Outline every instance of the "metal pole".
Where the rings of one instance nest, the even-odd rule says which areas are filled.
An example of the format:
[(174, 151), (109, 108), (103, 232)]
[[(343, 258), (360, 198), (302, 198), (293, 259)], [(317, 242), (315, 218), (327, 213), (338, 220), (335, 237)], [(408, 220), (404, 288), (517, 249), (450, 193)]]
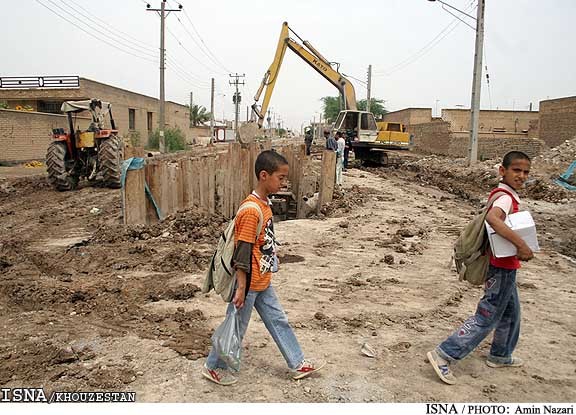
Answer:
[(368, 68), (367, 88), (367, 98), (366, 111), (370, 112), (371, 102), (371, 77), (372, 67), (370, 64)]
[(147, 11), (151, 11), (158, 12), (161, 20), (160, 41), (160, 91), (159, 114), (159, 150), (162, 154), (166, 152), (164, 131), (165, 127), (165, 83), (164, 79), (165, 65), (165, 19), (168, 14), (173, 11), (181, 11), (182, 6), (179, 6), (179, 9), (166, 9), (166, 0), (161, 0), (161, 9), (152, 9), (148, 3), (147, 7)]
[(469, 148), (469, 164), (473, 164), (477, 162), (478, 156), (478, 133), (480, 109), (481, 82), (482, 72), (483, 41), (484, 33), (484, 16), (485, 0), (478, 0), (475, 50), (473, 80), (472, 88), (471, 105), (470, 139)]
[(161, 20), (160, 49), (160, 86), (159, 129), (159, 150), (162, 154), (166, 152), (164, 131), (165, 125), (165, 6), (166, 4), (164, 0), (161, 3), (161, 9), (160, 16)]
[(211, 106), (210, 125), (210, 129), (211, 141), (214, 140), (214, 95), (215, 89), (214, 78), (211, 78)]

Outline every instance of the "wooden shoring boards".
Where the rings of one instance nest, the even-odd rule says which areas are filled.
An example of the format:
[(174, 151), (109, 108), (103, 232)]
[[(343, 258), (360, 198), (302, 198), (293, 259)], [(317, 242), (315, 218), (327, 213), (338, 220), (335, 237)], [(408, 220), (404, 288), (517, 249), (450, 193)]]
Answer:
[(241, 148), (240, 182), (241, 184), (240, 186), (241, 190), (242, 200), (251, 192), (250, 173), (250, 148), (247, 146)]
[(179, 192), (181, 193), (181, 209), (185, 210), (193, 208), (193, 203), (192, 180), (193, 176), (192, 165), (192, 161), (189, 157), (185, 159), (179, 160), (179, 166), (181, 179)]
[(225, 202), (225, 179), (226, 171), (225, 169), (227, 161), (227, 153), (222, 153), (217, 156), (215, 163), (215, 186), (216, 190), (215, 201), (215, 207), (216, 213), (221, 215), (226, 216), (224, 208)]
[(250, 166), (248, 174), (250, 180), (249, 191), (250, 193), (256, 187), (257, 179), (255, 173), (255, 163), (257, 158), (260, 153), (259, 145), (255, 142), (251, 142), (249, 147), (250, 151)]
[(198, 170), (197, 172), (199, 179), (199, 207), (201, 211), (206, 212), (208, 211), (208, 176), (207, 169), (206, 160), (203, 156), (202, 158), (198, 160), (197, 165)]
[(331, 150), (324, 150), (322, 157), (322, 165), (321, 169), (319, 198), (317, 208), (317, 212), (320, 212), (321, 207), (326, 203), (328, 203), (332, 200), (334, 191), (336, 170), (336, 153)]
[(128, 170), (126, 174), (126, 179), (125, 186), (122, 193), (124, 210), (123, 215), (124, 224), (147, 224), (147, 219), (145, 193), (145, 173), (144, 169), (140, 169), (136, 170)]
[(200, 194), (200, 161), (197, 159), (191, 159), (191, 169), (190, 184), (191, 192), (192, 206), (199, 209), (201, 207)]
[(175, 162), (169, 162), (167, 165), (167, 175), (168, 179), (167, 192), (167, 214), (172, 214), (176, 212), (179, 208), (178, 197), (178, 164)]
[(317, 179), (316, 175), (310, 172), (308, 164), (311, 162), (308, 160), (302, 160), (300, 174), (298, 180), (298, 194), (295, 195), (297, 199), (297, 213), (296, 218), (299, 219), (305, 218), (307, 211), (305, 199), (311, 198), (313, 197), (317, 187)]
[(215, 213), (215, 196), (216, 192), (215, 185), (215, 159), (212, 155), (206, 158), (207, 162), (205, 163), (206, 177), (206, 191), (207, 193), (206, 198), (207, 204), (206, 208), (208, 213), (213, 214)]
[(241, 182), (241, 177), (243, 173), (240, 169), (241, 167), (241, 147), (240, 143), (230, 143), (229, 153), (230, 159), (229, 169), (227, 173), (230, 177), (230, 195), (232, 204), (230, 213), (228, 217), (234, 216), (241, 202), (246, 195), (242, 195)]
[[(162, 215), (165, 215), (165, 211), (163, 211), (160, 203), (161, 197), (161, 171), (163, 163), (154, 160), (146, 164), (145, 171), (145, 178), (151, 193), (158, 206), (160, 209)], [(159, 221), (156, 211), (151, 201), (146, 198), (147, 224), (155, 223)]]

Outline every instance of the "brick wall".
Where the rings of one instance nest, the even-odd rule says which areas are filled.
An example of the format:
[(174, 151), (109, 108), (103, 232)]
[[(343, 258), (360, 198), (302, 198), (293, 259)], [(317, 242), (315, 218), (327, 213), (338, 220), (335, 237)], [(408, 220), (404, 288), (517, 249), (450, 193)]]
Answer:
[[(57, 128), (64, 128), (68, 131), (68, 125), (66, 116), (60, 115), (0, 109), (0, 161), (11, 161), (9, 162), (32, 160), (44, 160), (47, 148), (52, 139), (51, 136), (52, 129)], [(90, 118), (77, 117), (76, 121), (80, 128), (87, 128), (90, 122)]]
[[(522, 151), (532, 158), (540, 154), (545, 147), (545, 143), (541, 140), (534, 138), (529, 138), (524, 134), (504, 134), (480, 133), (478, 139), (478, 157), (480, 160), (491, 159), (500, 159), (508, 152), (514, 150)], [(452, 134), (450, 142), (450, 154), (455, 157), (468, 157), (469, 133), (456, 132)]]
[[(503, 129), (508, 133), (520, 133), (524, 131), (528, 131), (531, 127), (530, 123), (539, 119), (539, 113), (535, 111), (513, 111), (491, 110), (481, 110), (479, 121), (479, 132), (490, 132), (496, 129)], [(466, 109), (442, 109), (442, 119), (450, 123), (452, 131), (469, 131), (470, 127), (470, 110)], [(536, 127), (533, 123), (532, 128)]]
[(450, 130), (450, 126), (449, 122), (439, 121), (418, 124), (411, 126), (411, 132), (414, 136), (414, 149), (426, 153), (431, 153), (445, 155), (450, 155), (450, 146), (452, 134)]
[[(131, 132), (129, 125), (129, 110), (133, 108), (135, 115), (135, 122), (134, 129), (140, 137), (141, 144), (146, 144), (150, 133), (158, 128), (158, 99), (88, 79), (80, 78), (80, 89), (33, 89), (11, 90), (0, 90), (0, 102), (7, 101), (11, 109), (18, 105), (29, 105), (37, 110), (39, 100), (51, 101), (78, 100), (96, 98), (112, 103), (112, 110), (120, 136), (127, 137)], [(189, 127), (189, 112), (187, 106), (168, 101), (166, 105), (166, 125), (172, 127), (180, 127), (188, 141), (195, 137)], [(152, 118), (151, 129), (148, 128), (148, 112)], [(0, 134), (4, 133), (0, 127)]]
[(562, 143), (566, 140), (573, 139), (576, 135), (576, 96), (542, 101), (540, 103), (540, 137), (549, 147), (554, 147)]
[(432, 121), (432, 112), (431, 108), (408, 108), (406, 109), (400, 110), (388, 113), (383, 116), (383, 121), (392, 122), (397, 122), (401, 123), (405, 125), (410, 129), (411, 125), (418, 124), (428, 123)]
[[(414, 149), (419, 152), (436, 154), (454, 157), (468, 157), (469, 132), (452, 132), (450, 128), (451, 124), (445, 121), (437, 121), (413, 126), (414, 142)], [(514, 150), (519, 150), (527, 153), (530, 157), (534, 157), (542, 152), (545, 146), (542, 140), (527, 137), (526, 134), (516, 134), (512, 133), (506, 134), (484, 133), (480, 133), (478, 141), (478, 157), (481, 159), (500, 158), (509, 151)]]

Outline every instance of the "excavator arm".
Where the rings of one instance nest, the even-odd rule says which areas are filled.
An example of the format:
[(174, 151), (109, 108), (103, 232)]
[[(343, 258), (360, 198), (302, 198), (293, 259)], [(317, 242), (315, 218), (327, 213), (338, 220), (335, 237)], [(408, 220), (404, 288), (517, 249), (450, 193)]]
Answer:
[[(346, 110), (357, 110), (355, 91), (351, 82), (331, 67), (330, 63), (307, 41), (302, 41), (304, 46), (290, 38), (290, 29), (287, 22), (283, 22), (282, 28), (278, 43), (274, 60), (265, 74), (260, 86), (254, 98), (255, 103), (251, 106), (258, 118), (258, 126), (262, 127), (281, 65), (287, 48), (291, 49), (295, 54), (301, 58), (327, 80), (339, 90), (344, 99)], [(261, 107), (258, 106), (258, 102), (263, 91), (265, 91)]]

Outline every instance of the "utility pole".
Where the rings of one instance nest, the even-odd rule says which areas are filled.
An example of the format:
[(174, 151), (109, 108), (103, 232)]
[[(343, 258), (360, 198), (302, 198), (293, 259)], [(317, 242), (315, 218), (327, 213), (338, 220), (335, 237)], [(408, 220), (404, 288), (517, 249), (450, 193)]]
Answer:
[(485, 0), (478, 0), (477, 13), (475, 51), (473, 78), (471, 104), (470, 140), (469, 147), (469, 164), (473, 164), (477, 162), (478, 154), (478, 132), (480, 108), (481, 83), (482, 73), (483, 42), (484, 34), (484, 18)]
[[(193, 92), (190, 92), (190, 114), (191, 115), (193, 104)], [(193, 127), (191, 116), (190, 116), (190, 120), (189, 127)]]
[(370, 112), (371, 102), (371, 84), (372, 70), (372, 66), (370, 65), (368, 66), (367, 85), (367, 100), (366, 111)]
[(235, 137), (237, 141), (240, 141), (240, 137), (238, 128), (239, 110), (239, 106), (241, 101), (241, 97), (238, 89), (238, 85), (244, 85), (244, 82), (239, 82), (239, 78), (244, 78), (245, 74), (240, 75), (236, 73), (235, 75), (229, 74), (230, 78), (234, 78), (234, 81), (229, 81), (229, 85), (235, 85), (236, 91), (233, 97), (233, 102), (235, 105)]
[(211, 78), (211, 100), (210, 123), (210, 127), (211, 143), (213, 139), (214, 141), (214, 95), (215, 89), (214, 78)]
[(153, 11), (158, 12), (161, 20), (160, 41), (160, 95), (159, 118), (159, 150), (162, 154), (166, 152), (164, 131), (165, 127), (165, 82), (164, 78), (165, 66), (165, 19), (172, 11), (176, 12), (182, 10), (182, 5), (179, 5), (179, 9), (166, 9), (166, 0), (161, 0), (161, 9), (152, 9), (148, 3), (147, 6), (147, 11)]

